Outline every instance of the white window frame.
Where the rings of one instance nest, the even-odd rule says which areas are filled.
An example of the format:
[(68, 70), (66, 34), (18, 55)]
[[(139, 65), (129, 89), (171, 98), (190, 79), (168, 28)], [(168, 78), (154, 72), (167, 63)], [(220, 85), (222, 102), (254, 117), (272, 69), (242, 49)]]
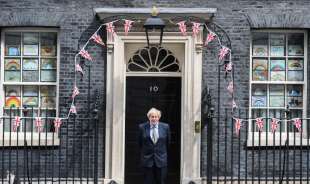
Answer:
[[(59, 106), (59, 81), (60, 59), (60, 34), (59, 29), (55, 28), (7, 28), (1, 30), (1, 72), (0, 95), (1, 101), (0, 99), (1, 104), (5, 104), (5, 86), (8, 85), (21, 86), (25, 85), (46, 86), (51, 85), (56, 87), (56, 116), (58, 116)], [(42, 81), (34, 82), (4, 82), (4, 72), (5, 38), (5, 32), (27, 32), (34, 33), (55, 32), (57, 35), (57, 44), (56, 57), (57, 61), (56, 66), (56, 82), (40, 82)], [(37, 131), (27, 132), (4, 132), (3, 127), (3, 122), (1, 119), (0, 124), (0, 147), (5, 146), (25, 146), (25, 142), (27, 142), (27, 146), (56, 146), (60, 144), (59, 134), (55, 132), (44, 132), (38, 133)], [(0, 115), (3, 116), (4, 112), (3, 113), (4, 105), (0, 109)], [(38, 72), (40, 72), (39, 64)], [(45, 118), (42, 118), (43, 123)], [(41, 58), (40, 54), (37, 56)], [(21, 55), (22, 53), (22, 47), (21, 49)], [(16, 140), (18, 136), (18, 141)], [(11, 118), (14, 119), (14, 117)]]
[[(267, 110), (267, 116), (270, 116), (268, 112), (271, 109), (283, 109), (281, 108), (271, 108), (267, 105), (267, 107), (252, 107), (252, 84), (262, 84), (267, 85), (267, 104), (269, 103), (269, 84), (281, 84), (285, 86), (285, 95), (286, 95), (287, 88), (286, 86), (290, 84), (299, 84), (303, 85), (303, 102), (302, 113), (302, 117), (304, 120), (307, 116), (307, 55), (308, 39), (308, 35), (306, 30), (292, 30), (274, 29), (271, 30), (255, 30), (251, 31), (250, 48), (250, 72), (249, 79), (250, 83), (249, 88), (249, 112), (248, 131), (247, 147), (266, 146), (284, 146), (287, 139), (288, 139), (288, 145), (290, 146), (294, 145), (299, 146), (307, 146), (308, 139), (306, 129), (307, 131), (306, 123), (302, 123), (303, 129), (302, 137), (300, 137), (300, 133), (296, 133), (292, 132), (287, 133), (286, 128), (287, 127), (285, 124), (285, 130), (282, 130), (282, 133), (278, 132), (275, 132), (275, 135), (269, 131), (257, 132), (252, 130), (252, 124), (256, 122), (252, 119), (257, 117), (252, 117), (252, 109), (258, 109)], [(288, 56), (287, 51), (288, 41), (286, 38), (286, 45), (285, 55), (279, 57), (283, 57), (287, 61), (288, 58), (303, 58), (304, 70), (304, 80), (299, 82), (291, 81), (271, 81), (269, 76), (270, 74), (270, 69), (269, 64), (271, 58), (280, 58), (277, 56), (270, 56), (270, 35), (268, 37), (268, 56), (262, 56), (261, 58), (268, 58), (268, 81), (253, 81), (252, 79), (253, 71), (252, 66), (253, 62), (253, 58), (259, 58), (258, 56), (253, 56), (253, 48), (252, 37), (253, 33), (266, 33), (270, 34), (274, 33), (282, 33), (286, 34), (291, 33), (304, 33), (304, 56)], [(286, 96), (284, 95), (285, 105), (287, 101)], [(287, 77), (287, 63), (285, 72)], [(271, 120), (266, 120), (269, 125)]]

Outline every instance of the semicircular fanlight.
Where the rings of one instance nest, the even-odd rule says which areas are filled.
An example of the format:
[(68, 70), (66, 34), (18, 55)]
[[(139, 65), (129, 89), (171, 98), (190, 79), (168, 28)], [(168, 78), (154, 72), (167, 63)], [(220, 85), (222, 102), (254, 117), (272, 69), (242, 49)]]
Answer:
[(149, 48), (147, 47), (137, 50), (134, 54), (129, 60), (127, 64), (127, 72), (180, 72), (180, 64), (178, 60), (173, 54), (172, 52), (164, 48), (160, 47), (153, 46)]

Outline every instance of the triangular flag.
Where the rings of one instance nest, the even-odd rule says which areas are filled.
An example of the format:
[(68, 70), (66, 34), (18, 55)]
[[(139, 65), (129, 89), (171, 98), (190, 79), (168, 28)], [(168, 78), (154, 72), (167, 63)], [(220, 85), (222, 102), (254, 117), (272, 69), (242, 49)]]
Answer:
[(100, 36), (96, 33), (94, 33), (91, 38), (93, 41), (100, 45), (105, 46), (105, 45)]

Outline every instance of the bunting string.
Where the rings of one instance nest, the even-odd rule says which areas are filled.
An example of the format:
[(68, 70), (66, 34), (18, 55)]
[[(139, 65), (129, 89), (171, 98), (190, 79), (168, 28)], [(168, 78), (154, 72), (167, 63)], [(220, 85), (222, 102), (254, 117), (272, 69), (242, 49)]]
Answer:
[[(107, 45), (103, 40), (98, 32), (105, 26), (106, 31), (112, 36), (111, 41), (117, 33), (115, 29), (114, 23), (119, 22), (119, 21), (123, 22), (125, 36), (126, 34), (127, 36), (136, 21), (124, 19), (118, 19), (113, 21), (105, 23), (100, 25), (97, 29), (87, 41), (80, 49), (77, 53), (74, 58), (74, 77), (72, 93), (71, 98), (71, 104), (69, 104), (70, 109), (65, 117), (48, 117), (54, 119), (54, 123), (55, 131), (58, 132), (61, 127), (62, 120), (69, 119), (71, 114), (77, 114), (77, 107), (75, 101), (76, 97), (80, 94), (79, 88), (77, 82), (77, 74), (80, 74), (83, 78), (85, 73), (81, 64), (82, 63), (78, 63), (78, 58), (80, 57), (86, 60), (90, 63), (93, 63), (95, 59), (91, 55), (86, 48), (91, 41), (94, 43), (104, 47)], [(203, 43), (204, 46), (209, 46), (210, 43), (216, 41), (219, 45), (218, 58), (219, 64), (224, 63), (225, 77), (230, 74), (227, 85), (227, 89), (228, 93), (231, 97), (231, 103), (232, 113), (238, 106), (235, 100), (234, 95), (236, 89), (232, 74), (233, 67), (234, 65), (232, 61), (232, 53), (231, 48), (222, 44), (219, 36), (204, 23), (194, 22), (188, 22), (185, 20), (173, 24), (177, 25), (180, 32), (183, 36), (187, 36), (187, 25), (191, 25), (192, 32), (192, 36), (195, 37), (197, 36), (200, 30), (201, 26), (207, 30), (207, 35)], [(292, 122), (297, 130), (301, 132), (302, 128), (302, 121), (300, 118), (296, 118), (289, 120), (281, 120), (274, 118), (270, 121), (273, 133), (277, 130), (278, 126), (281, 121)], [(239, 135), (240, 130), (242, 126), (242, 122), (246, 120), (235, 117), (232, 118), (236, 121), (234, 125), (236, 134)], [(264, 124), (263, 118), (259, 117), (254, 119), (248, 119), (256, 122), (256, 125), (260, 131), (262, 131)], [(21, 123), (21, 119), (31, 118), (29, 117), (20, 117), (16, 116), (14, 119), (13, 130), (17, 130)], [(36, 117), (35, 122), (38, 132), (42, 131), (42, 117)]]

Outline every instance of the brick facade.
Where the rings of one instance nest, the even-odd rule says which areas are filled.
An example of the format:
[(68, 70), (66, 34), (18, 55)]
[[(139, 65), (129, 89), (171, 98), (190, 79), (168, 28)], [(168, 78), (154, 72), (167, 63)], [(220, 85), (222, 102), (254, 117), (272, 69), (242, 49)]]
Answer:
[[(66, 114), (72, 90), (74, 71), (74, 57), (80, 48), (98, 27), (101, 24), (94, 14), (93, 8), (102, 7), (150, 7), (153, 3), (152, 1), (142, 0), (127, 1), (123, 0), (105, 1), (101, 0), (75, 1), (64, 0), (60, 1), (51, 0), (41, 1), (32, 0), (14, 1), (2, 0), (0, 3), (0, 28), (13, 27), (54, 27), (59, 28), (60, 34), (60, 57), (59, 104), (60, 114)], [(309, 11), (310, 5), (310, 1), (306, 0), (262, 0), (258, 1), (250, 0), (209, 0), (205, 2), (194, 0), (188, 1), (180, 0), (176, 1), (167, 0), (163, 1), (156, 1), (157, 6), (162, 7), (183, 7), (187, 8), (194, 7), (217, 8), (217, 12), (213, 19), (214, 23), (218, 24), (227, 32), (232, 44), (232, 59), (235, 64), (235, 85), (238, 102), (240, 107), (248, 107), (250, 55), (249, 57), (251, 29), (257, 29), (275, 28), (284, 29), (306, 29), (310, 28), (310, 16)], [(96, 90), (100, 91), (101, 100), (99, 113), (100, 117), (99, 140), (100, 176), (103, 177), (104, 147), (105, 79), (106, 77), (106, 50), (101, 48), (91, 43), (88, 48), (95, 60), (91, 67), (91, 95)], [(210, 88), (214, 103), (216, 103), (217, 95), (221, 96), (221, 107), (227, 107), (229, 99), (227, 93), (224, 89), (227, 84), (225, 81), (221, 83), (221, 93), (217, 92), (217, 60), (213, 51), (207, 50), (204, 52), (203, 75), (203, 89)], [(89, 75), (86, 71), (86, 76), (79, 83), (81, 95), (77, 98), (78, 106), (79, 116), (83, 117), (87, 116), (87, 83)], [(206, 128), (202, 133), (202, 176), (206, 174)], [(43, 155), (47, 155), (55, 153), (55, 148), (48, 148)], [(238, 170), (238, 168), (232, 168), (229, 163), (227, 166), (227, 173)], [(239, 149), (237, 139), (231, 144), (226, 149), (231, 150), (230, 146), (232, 145)], [(231, 137), (231, 126), (229, 126), (228, 132), (228, 137)], [(269, 151), (260, 153), (263, 159)], [(73, 131), (69, 131), (68, 135), (61, 136), (74, 136)], [(256, 151), (249, 151), (248, 155), (259, 153)], [(254, 164), (257, 170), (257, 162), (253, 163), (249, 160), (248, 164)], [(220, 160), (224, 160), (224, 155), (220, 155)], [(245, 171), (241, 170), (241, 175), (245, 176)], [(245, 160), (241, 160), (241, 165), (245, 164)], [(227, 158), (230, 159), (230, 153), (227, 153)], [(90, 100), (94, 101), (94, 96), (92, 95)], [(67, 148), (71, 152), (72, 145)], [(7, 156), (10, 150), (7, 150), (5, 154)], [(206, 105), (202, 104), (202, 110)], [(245, 154), (244, 148), (241, 154)], [(266, 166), (262, 162), (261, 167)], [(296, 160), (300, 159), (297, 154)], [(45, 158), (41, 156), (42, 162)], [(242, 144), (245, 140), (241, 140)], [(250, 168), (248, 172), (252, 172)]]

